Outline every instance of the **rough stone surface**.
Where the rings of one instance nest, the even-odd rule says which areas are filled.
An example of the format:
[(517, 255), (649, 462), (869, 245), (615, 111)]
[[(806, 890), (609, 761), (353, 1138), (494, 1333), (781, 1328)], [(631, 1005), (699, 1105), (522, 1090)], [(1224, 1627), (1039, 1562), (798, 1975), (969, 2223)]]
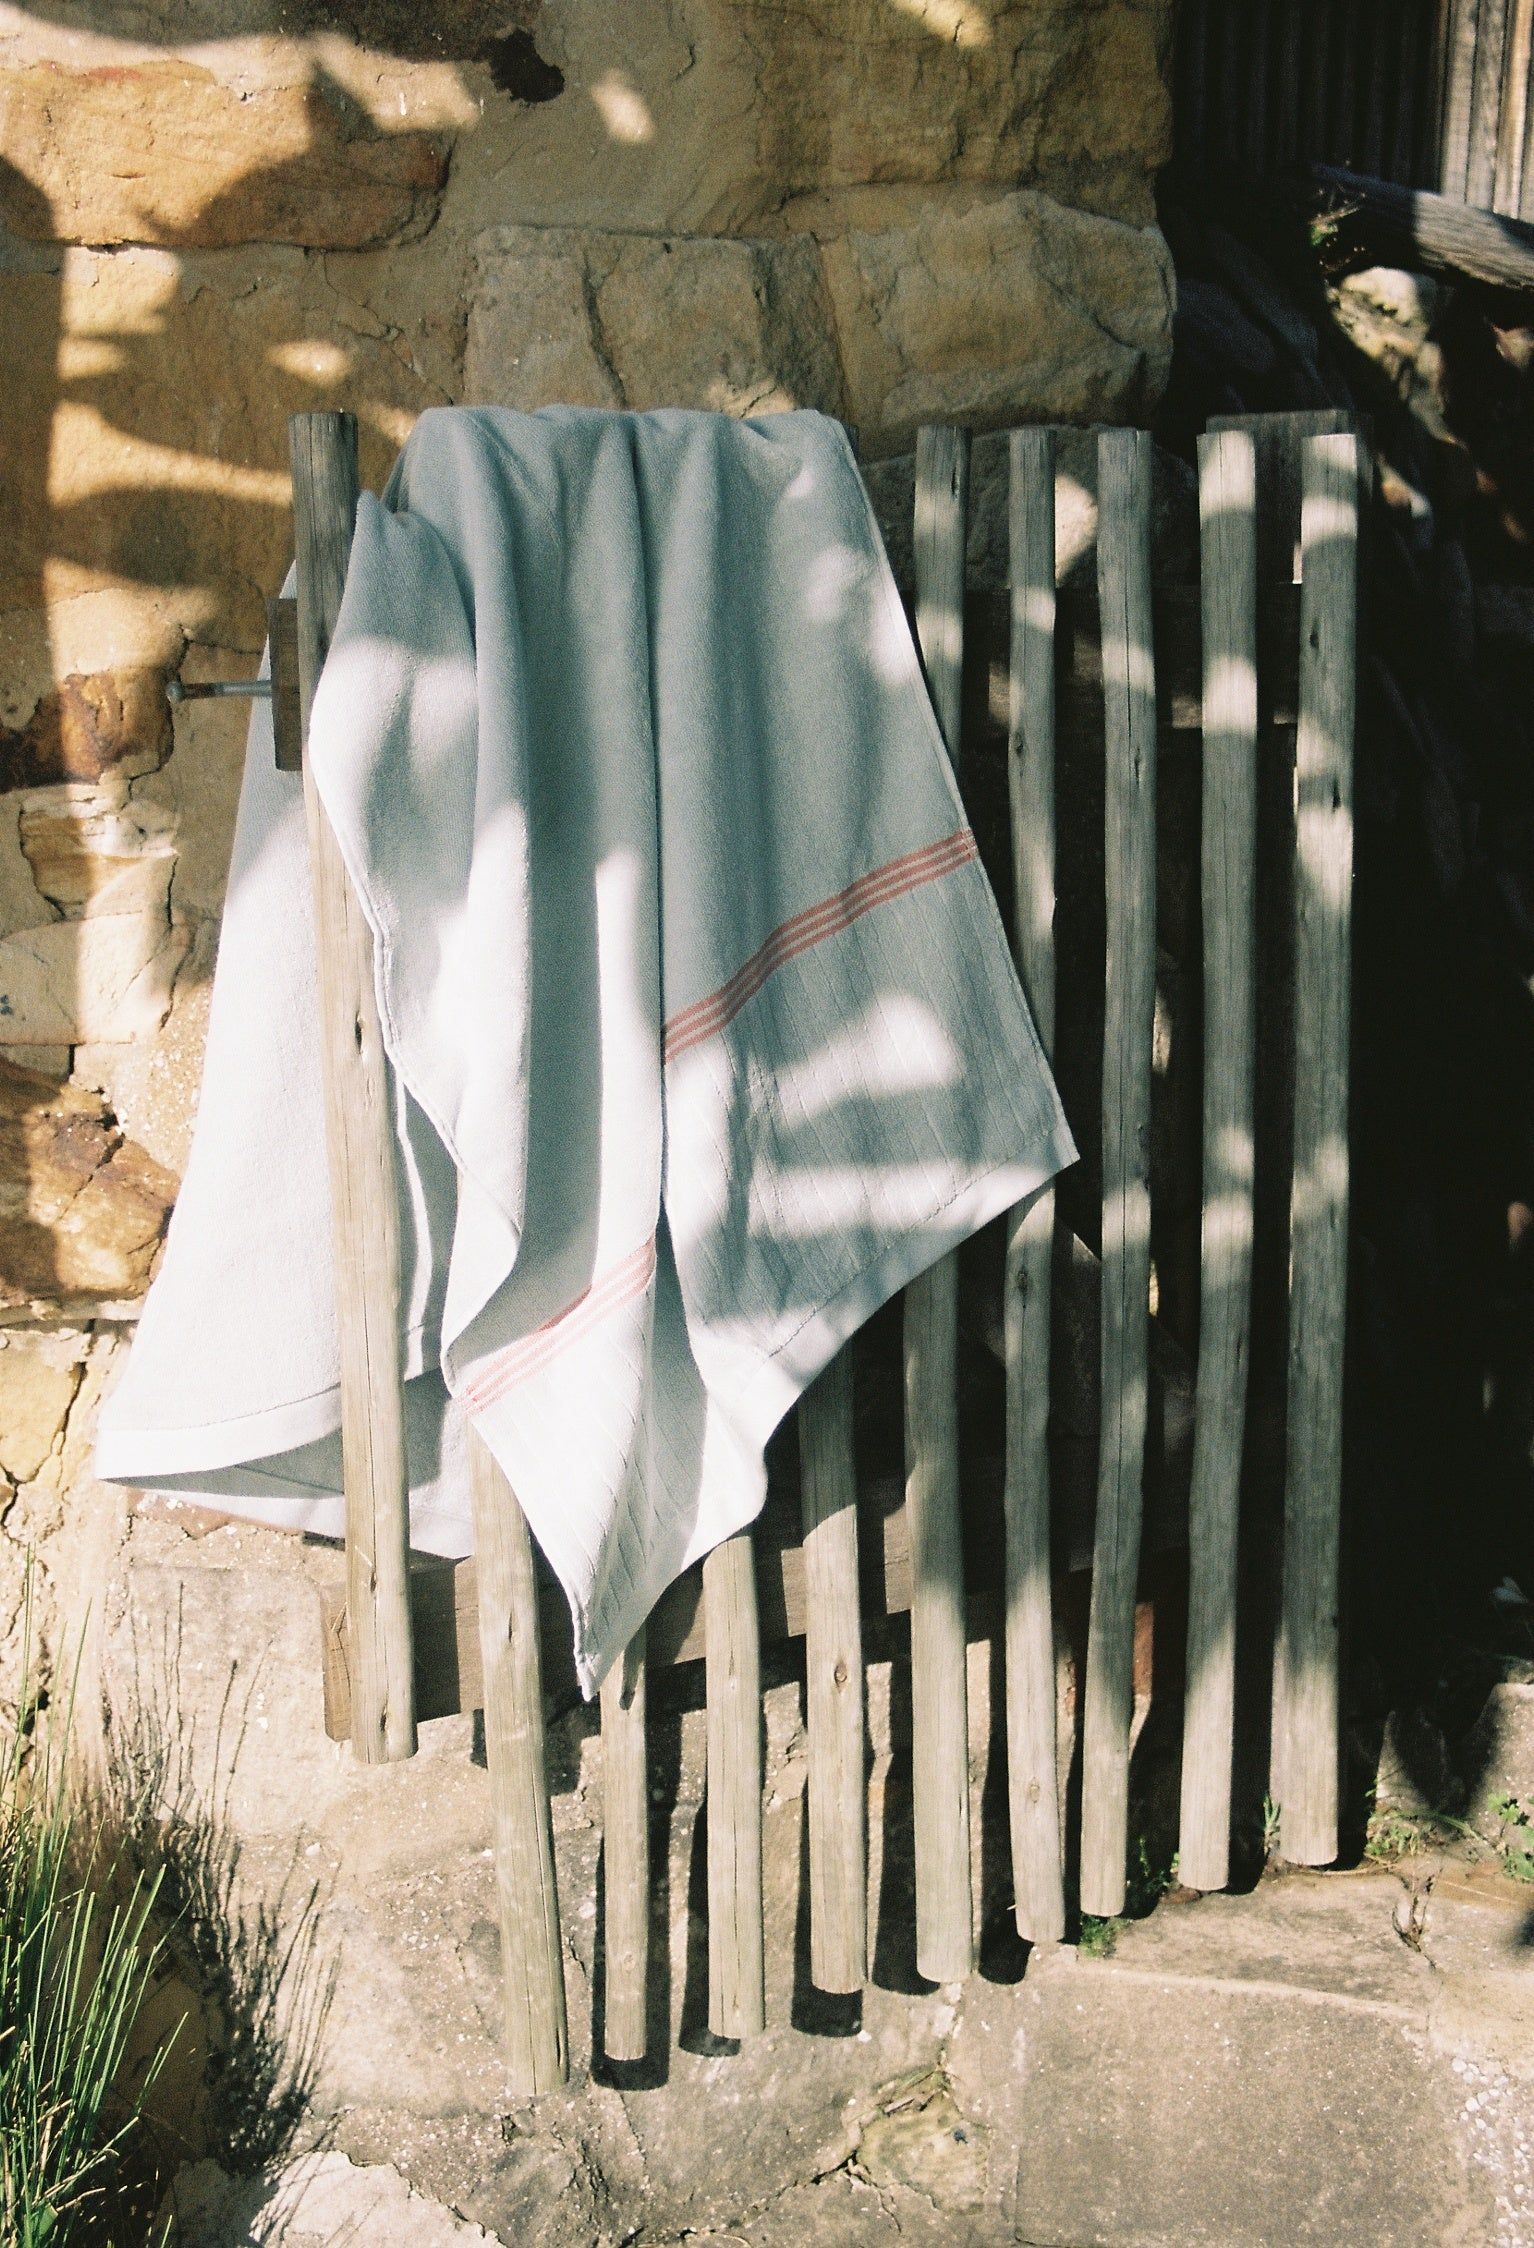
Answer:
[(0, 1335), (0, 1469), (14, 1484), (33, 1482), (51, 1469), (56, 1477), (68, 1415), (80, 1387), (84, 1362), (84, 1340), (78, 1333), (58, 1329), (41, 1336)]
[(130, 773), (144, 773), (163, 763), (171, 749), (171, 724), (163, 674), (143, 668), (132, 672), (69, 676), (37, 701), (24, 726), (0, 728), (0, 790), (55, 783), (98, 781), (109, 768), (121, 767)]
[(1507, 1682), (1494, 1687), (1458, 1759), (1463, 1770), (1474, 1775), (1466, 1815), (1488, 1839), (1499, 1840), (1505, 1821), (1499, 1806), (1510, 1800), (1523, 1807), (1534, 1824), (1534, 1684)]
[(146, 1287), (174, 1195), (175, 1180), (120, 1131), (101, 1099), (82, 1087), (58, 1083), (0, 1060), (0, 1314), (60, 1315), (140, 1297)]
[(99, 245), (142, 242), (215, 249), (248, 242), (282, 242), (321, 248), (362, 247), (422, 231), (435, 215), (447, 168), (440, 138), (412, 131), (382, 132), (337, 83), (319, 70), (307, 84), (243, 87), (222, 81), (204, 65), (179, 57), (80, 70), (51, 61), (0, 72), (0, 129), (13, 172), (0, 176), (0, 218), (20, 235)]
[(841, 412), (841, 381), (817, 249), (807, 238), (782, 241), (705, 240), (565, 229), (501, 228), (477, 237), (465, 367), (467, 402), (526, 408), (553, 402), (638, 409), (671, 404), (744, 414), (806, 406)]
[(1169, 363), (1173, 279), (1169, 253), (1158, 231), (1075, 212), (1041, 194), (1024, 192), (958, 210), (935, 202), (911, 225), (871, 232), (851, 229), (823, 247), (853, 417), (871, 421), (877, 449), (892, 450), (923, 421), (962, 419), (978, 425), (1027, 420), (1140, 420), (1164, 384)]
[(211, 2161), (192, 2166), (178, 2180), (168, 2201), (183, 2248), (265, 2248), (276, 2239), (289, 2248), (331, 2248), (340, 2240), (366, 2241), (371, 2248), (490, 2248), (491, 2236), (415, 2194), (392, 2167), (357, 2168), (341, 2153), (319, 2153), (299, 2158), (275, 2180), (231, 2179)]

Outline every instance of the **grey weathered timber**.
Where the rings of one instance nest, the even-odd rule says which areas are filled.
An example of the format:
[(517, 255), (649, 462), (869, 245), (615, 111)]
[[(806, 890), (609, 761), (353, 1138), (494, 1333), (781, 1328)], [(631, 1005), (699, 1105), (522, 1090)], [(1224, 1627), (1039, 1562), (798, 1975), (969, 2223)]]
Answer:
[(1530, 121), (1531, 72), (1534, 68), (1534, 0), (1514, 0), (1509, 16), (1504, 71), (1503, 106), (1499, 134), (1497, 170), (1494, 207), (1498, 212), (1526, 218), (1526, 150)]
[(1125, 1901), (1135, 1589), (1139, 1558), (1147, 1419), (1147, 1340), (1150, 1248), (1149, 1103), (1155, 992), (1155, 820), (1156, 728), (1150, 548), (1152, 441), (1146, 432), (1114, 429), (1099, 438), (1099, 576), (1105, 701), (1106, 970), (1103, 1076), (1101, 1417), (1100, 1460), (1083, 1719), (1081, 1909), (1091, 1915), (1117, 1916)]
[(1300, 703), (1296, 763), (1295, 970), (1295, 1080), (1286, 1466), (1279, 1703), (1274, 1712), (1276, 1768), (1282, 1775), (1281, 1850), (1293, 1863), (1326, 1864), (1336, 1856), (1338, 1803), (1338, 1576), (1347, 1236), (1353, 753), (1355, 711), (1360, 448), (1356, 437), (1312, 437), (1304, 444)]
[(275, 764), (278, 770), (296, 773), (302, 771), (304, 723), (299, 673), (297, 600), (293, 597), (280, 596), (267, 603), (269, 662)]
[(1473, 127), (1475, 64), (1480, 0), (1445, 0), (1443, 67), (1443, 105), (1440, 141), (1440, 185), (1443, 196), (1463, 203), (1467, 187)]
[(1257, 720), (1256, 462), (1250, 434), (1229, 429), (1201, 438), (1199, 448), (1204, 691), (1202, 754), (1203, 1060), (1203, 1191), (1199, 1345), (1193, 1466), (1189, 1508), (1189, 1603), (1178, 1876), (1190, 1889), (1223, 1889), (1228, 1878), (1235, 1697), (1235, 1656), (1239, 1496), (1248, 1381), (1254, 1222), (1255, 912)]
[(828, 1993), (849, 1993), (861, 1989), (867, 1977), (867, 1836), (864, 1755), (864, 1677), (861, 1629), (851, 1351), (843, 1348), (805, 1395), (798, 1413), (806, 1606), (805, 1612), (811, 1980)]
[(568, 2032), (546, 1771), (539, 1629), (530, 1533), (516, 1497), (489, 1448), (471, 1426), (468, 1439), (483, 1663), (485, 1744), (491, 1796), (500, 1927), (507, 2063), (515, 2091), (530, 2096), (558, 2087), (568, 2078)]
[[(1055, 1198), (1047, 1187), (1008, 1217), (1004, 1314), (1006, 1390), (1005, 1553), (1005, 1663), (1010, 1829), (1016, 1924), (1025, 1941), (1059, 1942), (1066, 1931), (1057, 1777), (1055, 1646), (1050, 1573), (1050, 1471), (1049, 1448), (1051, 1309)], [(1053, 430), (1016, 431), (1011, 438), (1009, 523), (1011, 606), (1009, 775), (1017, 966), (1045, 1055), (1053, 1054), (1055, 990), (1055, 444)]]
[(1508, 0), (1479, 0), (1466, 185), (1466, 203), (1485, 209), (1495, 208), (1503, 89), (1503, 70), (1508, 24)]
[(1313, 165), (1310, 172), (1320, 186), (1343, 200), (1348, 241), (1362, 240), (1374, 261), (1524, 291), (1534, 289), (1534, 226), (1521, 219), (1473, 208), (1445, 196), (1373, 179), (1334, 167)]
[[(949, 1255), (911, 1284), (905, 1294), (906, 1495), (913, 1574), (911, 1624), (913, 1803), (918, 1968), (928, 1979), (941, 1983), (965, 1979), (973, 1967), (965, 1618), (956, 1402), (957, 1262)], [(968, 431), (928, 425), (917, 431), (914, 540), (917, 634), (934, 705), (951, 756), (958, 764), (969, 449)]]
[(762, 1780), (759, 1633), (751, 1537), (744, 1531), (720, 1543), (706, 1557), (703, 1570), (706, 1638), (707, 1762), (708, 2018), (712, 2034), (739, 2040), (765, 2027), (761, 1805)]
[(600, 1694), (603, 1780), (603, 1855), (604, 2051), (614, 2061), (640, 2060), (646, 2053), (649, 1915), (649, 1811), (646, 1725), (647, 1671), (643, 1626), (602, 1683)]
[[(414, 1754), (416, 1743), (408, 1578), (409, 1503), (400, 1322), (400, 1240), (392, 1091), (375, 998), (372, 940), (305, 757), (304, 785), (315, 912), (327, 1142), (334, 1225), (354, 1744), (364, 1762), (392, 1760)], [(305, 742), (314, 692), (339, 612), (357, 504), (356, 419), (336, 412), (293, 416), (289, 423), (296, 538), (300, 702)]]

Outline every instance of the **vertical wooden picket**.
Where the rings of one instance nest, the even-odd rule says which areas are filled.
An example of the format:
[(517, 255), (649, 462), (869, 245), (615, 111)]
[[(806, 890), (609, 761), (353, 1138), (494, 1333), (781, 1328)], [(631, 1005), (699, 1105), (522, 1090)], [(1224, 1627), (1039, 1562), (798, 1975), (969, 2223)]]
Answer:
[(861, 1989), (867, 1976), (867, 1830), (864, 1758), (864, 1677), (861, 1630), (851, 1350), (844, 1347), (808, 1391), (799, 1408), (804, 1566), (811, 1978), (821, 1990), (846, 1994)]
[(1227, 429), (1199, 440), (1203, 638), (1202, 845), (1204, 1052), (1201, 1294), (1194, 1451), (1189, 1508), (1189, 1602), (1179, 1858), (1181, 1882), (1192, 1889), (1223, 1889), (1228, 1878), (1235, 1695), (1237, 1536), (1249, 1355), (1254, 1217), (1255, 890), (1257, 725), (1256, 452), (1249, 432)]
[(741, 1532), (712, 1549), (703, 1564), (706, 1653), (707, 1745), (707, 1844), (710, 2029), (715, 2035), (738, 2039), (760, 2032), (765, 2025), (761, 1805), (762, 1787), (759, 1629), (752, 1543), (749, 1532)]
[[(910, 1284), (905, 1295), (906, 1496), (913, 1582), (911, 1619), (913, 1798), (916, 1868), (917, 1962), (921, 1974), (938, 1983), (965, 1979), (973, 1964), (965, 1611), (957, 1439), (957, 1261), (950, 1255)], [(925, 426), (918, 430), (914, 537), (917, 633), (934, 704), (951, 756), (958, 762), (969, 434), (961, 429)]]
[(604, 2051), (614, 2061), (642, 2059), (647, 2049), (647, 2003), (649, 1930), (649, 1831), (646, 1633), (642, 1626), (604, 1681), (600, 1693), (603, 1779), (604, 1969)]
[(296, 414), (289, 424), (296, 538), (298, 658), (305, 800), (315, 915), (326, 1127), (334, 1226), (353, 1733), (355, 1752), (364, 1762), (390, 1761), (415, 1753), (414, 1673), (409, 1600), (409, 1498), (400, 1325), (400, 1237), (393, 1092), (375, 996), (372, 938), (315, 785), (306, 751), (311, 704), (340, 608), (358, 499), (357, 424), (349, 413)]
[[(1049, 1434), (1054, 1192), (1048, 1187), (1008, 1222), (1004, 1322), (1007, 1397), (1005, 1647), (1010, 1825), (1016, 1924), (1024, 1940), (1058, 1942), (1066, 1932), (1057, 1780), (1055, 1651), (1050, 1571), (1050, 1477)], [(1055, 986), (1055, 438), (1051, 429), (1015, 431), (1010, 442), (1009, 530), (1011, 607), (1009, 774), (1017, 965), (1042, 1047), (1053, 1053)]]
[(1338, 1578), (1349, 1161), (1348, 1130), (1351, 941), (1352, 780), (1355, 713), (1360, 447), (1355, 435), (1309, 437), (1303, 447), (1301, 630), (1295, 824), (1295, 1074), (1286, 1471), (1279, 1697), (1274, 1713), (1283, 1856), (1297, 1863), (1324, 1864), (1336, 1855), (1339, 1785)]
[(1099, 439), (1098, 571), (1105, 709), (1106, 992), (1103, 1071), (1101, 1437), (1083, 1722), (1081, 1910), (1102, 1917), (1121, 1913), (1126, 1891), (1129, 1743), (1133, 1698), (1133, 1641), (1147, 1419), (1147, 1343), (1150, 1253), (1149, 1107), (1155, 992), (1155, 838), (1156, 716), (1150, 539), (1153, 442), (1143, 430), (1112, 430)]
[(545, 1757), (539, 1626), (531, 1541), (525, 1517), (490, 1448), (471, 1426), (469, 1448), (483, 1678), (485, 1735), (494, 1829), (508, 2067), (516, 2090), (530, 2096), (556, 2087), (568, 2078), (568, 2035)]

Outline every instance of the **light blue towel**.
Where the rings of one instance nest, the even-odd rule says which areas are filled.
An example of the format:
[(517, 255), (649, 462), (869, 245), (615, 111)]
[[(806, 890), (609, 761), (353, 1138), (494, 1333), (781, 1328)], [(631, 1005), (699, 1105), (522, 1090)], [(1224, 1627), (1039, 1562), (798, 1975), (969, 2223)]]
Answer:
[[(589, 1692), (678, 1571), (759, 1511), (768, 1434), (832, 1353), (893, 1291), (1075, 1156), (970, 834), (865, 492), (842, 429), (812, 413), (737, 422), (714, 414), (429, 412), (408, 441), (383, 500), (363, 496), (340, 621), (311, 717), (312, 770), (374, 933), (384, 1034), (398, 1077), (417, 1544), (469, 1550), (456, 1397), (495, 1451), (572, 1603), (579, 1676)], [(193, 1158), (129, 1370), (103, 1420), (100, 1472), (339, 1534), (336, 1349), (300, 783), (272, 772), (269, 727), (258, 714), (252, 737)]]

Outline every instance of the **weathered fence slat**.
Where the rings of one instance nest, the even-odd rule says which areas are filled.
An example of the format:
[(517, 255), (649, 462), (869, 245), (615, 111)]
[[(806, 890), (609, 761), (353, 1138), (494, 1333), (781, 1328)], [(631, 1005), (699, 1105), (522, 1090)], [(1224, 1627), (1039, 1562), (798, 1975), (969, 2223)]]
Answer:
[(814, 1383), (799, 1407), (803, 1547), (807, 1597), (805, 1623), (811, 1980), (833, 1994), (861, 1990), (867, 1975), (867, 1835), (864, 1757), (864, 1685), (859, 1582), (851, 1351), (843, 1348)]
[(485, 1744), (493, 1815), (508, 2067), (517, 2092), (530, 2096), (555, 2088), (568, 2078), (568, 2031), (545, 1758), (539, 1626), (530, 1534), (520, 1506), (492, 1452), (472, 1426), (468, 1438), (483, 1661)]
[(1495, 208), (1502, 214), (1527, 217), (1527, 140), (1531, 119), (1531, 74), (1534, 70), (1534, 0), (1515, 0), (1509, 20), (1505, 60), (1502, 115), (1500, 123)]
[[(416, 1746), (409, 1590), (409, 1494), (399, 1310), (400, 1244), (392, 1087), (376, 1005), (372, 939), (304, 756), (304, 788), (315, 911), (327, 1142), (334, 1220), (353, 1737), (358, 1758), (372, 1763), (411, 1756)], [(300, 707), (305, 745), (314, 692), (339, 612), (358, 498), (357, 421), (346, 413), (296, 414), (289, 424), (296, 538)]]
[[(916, 1872), (917, 1962), (921, 1974), (938, 1983), (967, 1978), (973, 1963), (969, 1812), (966, 1640), (957, 1435), (957, 1261), (950, 1255), (914, 1281), (905, 1292), (906, 1497), (913, 1571), (911, 1625), (913, 1808)], [(917, 439), (914, 540), (917, 633), (937, 716), (954, 763), (958, 765), (969, 432), (923, 425)]]
[(1471, 157), (1479, 0), (1446, 0), (1443, 58), (1443, 107), (1440, 140), (1440, 193), (1459, 201), (1465, 200)]
[(739, 2039), (760, 2032), (765, 2025), (761, 1804), (762, 1784), (759, 1632), (752, 1542), (749, 1532), (741, 1532), (711, 1549), (703, 1566), (706, 1641), (707, 1761), (707, 1861), (710, 2031), (717, 2036)]
[(1355, 713), (1360, 449), (1356, 436), (1311, 437), (1304, 443), (1299, 721), (1296, 760), (1295, 968), (1295, 1073), (1286, 1472), (1280, 1638), (1280, 1699), (1273, 1716), (1283, 1855), (1295, 1863), (1324, 1864), (1336, 1856), (1339, 1779), (1338, 1690), (1338, 1576), (1347, 1236), (1353, 745)]
[(647, 1725), (647, 1669), (643, 1626), (602, 1683), (600, 1696), (603, 1782), (603, 1842), (604, 2050), (610, 2059), (621, 2062), (643, 2059), (647, 2048), (648, 1955), (650, 1902)]
[(1156, 728), (1150, 536), (1153, 446), (1145, 431), (1113, 430), (1100, 437), (1098, 565), (1105, 705), (1105, 860), (1108, 871), (1103, 1075), (1101, 1420), (1100, 1461), (1083, 1719), (1081, 1909), (1090, 1915), (1117, 1916), (1125, 1901), (1134, 1616), (1147, 1419), (1147, 1343), (1150, 1239), (1148, 1158), (1150, 1081), (1155, 997), (1155, 822)]
[[(1004, 1311), (1006, 1386), (1005, 1570), (1005, 1662), (1010, 1827), (1016, 1924), (1025, 1941), (1059, 1942), (1066, 1931), (1057, 1779), (1055, 1650), (1050, 1570), (1050, 1498), (1049, 1425), (1054, 1193), (1048, 1188), (1008, 1219)], [(1009, 781), (1018, 970), (1046, 1057), (1053, 1053), (1055, 981), (1055, 441), (1052, 429), (1016, 431), (1010, 440), (1010, 559), (1011, 611)]]
[(1199, 446), (1203, 636), (1202, 847), (1204, 1040), (1201, 1302), (1193, 1465), (1189, 1505), (1189, 1601), (1179, 1857), (1180, 1879), (1191, 1889), (1220, 1890), (1228, 1880), (1231, 1779), (1234, 1744), (1236, 1601), (1240, 1478), (1248, 1376), (1254, 1219), (1255, 889), (1257, 727), (1256, 451), (1248, 432), (1228, 430), (1203, 437)]
[(1507, 32), (1508, 0), (1479, 0), (1465, 199), (1473, 206), (1489, 209), (1494, 206), (1503, 105), (1503, 69)]

